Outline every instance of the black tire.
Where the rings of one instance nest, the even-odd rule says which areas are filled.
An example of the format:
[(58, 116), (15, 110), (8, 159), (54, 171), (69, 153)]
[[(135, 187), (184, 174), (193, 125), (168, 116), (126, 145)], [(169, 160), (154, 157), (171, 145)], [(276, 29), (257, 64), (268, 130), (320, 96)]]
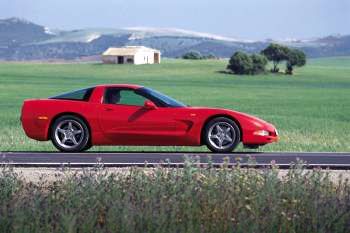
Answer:
[(92, 148), (93, 145), (92, 144), (90, 140), (84, 148), (83, 151), (90, 150), (88, 149)]
[[(203, 135), (206, 146), (207, 145), (208, 149), (215, 153), (226, 153), (231, 152), (237, 147), (241, 140), (241, 135), (240, 130), (237, 124), (232, 120), (228, 118), (224, 117), (218, 117), (209, 121), (206, 125), (204, 129), (204, 133)], [(221, 131), (216, 128), (218, 124), (220, 129), (223, 128)], [(219, 146), (221, 141), (221, 147)]]
[[(50, 137), (53, 144), (57, 149), (63, 152), (80, 152), (89, 149), (90, 144), (90, 133), (88, 128), (85, 122), (80, 118), (73, 115), (65, 115), (58, 118), (53, 122), (50, 133)], [(74, 141), (73, 139), (74, 136)]]

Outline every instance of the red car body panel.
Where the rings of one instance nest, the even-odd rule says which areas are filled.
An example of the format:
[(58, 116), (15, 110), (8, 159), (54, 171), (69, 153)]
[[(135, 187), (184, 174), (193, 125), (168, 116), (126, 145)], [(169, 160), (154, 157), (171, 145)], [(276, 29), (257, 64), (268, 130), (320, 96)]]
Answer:
[[(103, 103), (104, 92), (106, 87), (123, 87), (133, 89), (137, 89), (142, 87), (135, 85), (131, 85), (124, 84), (120, 85), (104, 85), (96, 86), (88, 102), (82, 101), (50, 99), (39, 99), (25, 100), (22, 109), (21, 118), (23, 129), (28, 137), (41, 141), (50, 140), (50, 127), (54, 120), (58, 117), (65, 114), (73, 114), (79, 116), (84, 119), (90, 129), (91, 139), (93, 145), (157, 145), (155, 146), (168, 145), (199, 146), (203, 144), (201, 139), (202, 131), (208, 121), (214, 117), (223, 116), (230, 118), (236, 122), (240, 128), (241, 132), (241, 141), (247, 145), (262, 145), (277, 141), (278, 139), (277, 131), (273, 125), (255, 117), (242, 113), (231, 110), (201, 107), (181, 107), (177, 108), (165, 107), (159, 107), (156, 109), (148, 109), (141, 106), (135, 106), (116, 104), (107, 104)], [(254, 133), (259, 130), (265, 130), (269, 132), (269, 135), (261, 136)]]

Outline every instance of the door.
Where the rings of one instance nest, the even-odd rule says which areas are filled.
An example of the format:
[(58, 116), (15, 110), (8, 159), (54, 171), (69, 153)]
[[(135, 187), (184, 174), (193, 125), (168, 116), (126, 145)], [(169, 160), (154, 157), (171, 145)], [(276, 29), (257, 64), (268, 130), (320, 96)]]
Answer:
[(118, 64), (123, 64), (124, 62), (124, 57), (122, 56), (118, 56)]
[(101, 127), (106, 138), (109, 138), (110, 144), (121, 145), (172, 145), (180, 135), (177, 131), (177, 124), (175, 119), (174, 108), (166, 108), (148, 109), (144, 107), (144, 103), (147, 99), (144, 97), (135, 93), (133, 89), (110, 87), (112, 88), (106, 88), (103, 103), (101, 106), (99, 119)]
[(160, 64), (160, 54), (158, 53), (154, 53), (154, 63), (156, 64)]

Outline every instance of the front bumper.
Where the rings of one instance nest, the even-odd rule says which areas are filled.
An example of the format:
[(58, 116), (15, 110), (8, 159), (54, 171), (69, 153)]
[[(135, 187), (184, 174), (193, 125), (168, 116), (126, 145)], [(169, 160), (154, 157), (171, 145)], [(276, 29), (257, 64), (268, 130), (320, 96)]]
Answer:
[[(277, 142), (279, 139), (278, 132), (276, 129), (270, 130), (263, 130), (259, 129), (261, 130), (257, 130), (249, 132), (246, 133), (243, 138), (243, 144), (250, 145), (264, 145), (270, 143)], [(260, 132), (263, 131), (267, 131), (268, 133), (269, 134)]]

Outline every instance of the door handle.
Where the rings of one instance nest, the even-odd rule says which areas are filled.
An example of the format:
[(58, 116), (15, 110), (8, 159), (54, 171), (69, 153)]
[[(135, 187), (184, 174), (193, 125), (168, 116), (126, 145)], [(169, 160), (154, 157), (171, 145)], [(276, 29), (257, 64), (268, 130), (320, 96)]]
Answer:
[(113, 109), (111, 108), (105, 108), (105, 111), (113, 111)]

